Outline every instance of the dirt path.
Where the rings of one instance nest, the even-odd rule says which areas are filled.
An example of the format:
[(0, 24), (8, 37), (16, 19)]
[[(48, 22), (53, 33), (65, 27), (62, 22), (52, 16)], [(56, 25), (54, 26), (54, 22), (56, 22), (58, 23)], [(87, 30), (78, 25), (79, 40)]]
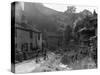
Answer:
[(39, 63), (37, 63), (36, 64), (35, 59), (26, 61), (19, 64), (16, 64), (15, 70), (16, 68), (16, 73), (21, 73), (36, 72), (43, 72), (58, 71), (62, 71), (67, 70), (65, 71), (70, 70), (87, 69), (91, 69), (95, 68), (95, 64), (93, 60), (90, 58), (86, 57), (83, 59), (79, 61), (77, 61), (72, 64), (72, 63), (68, 65), (66, 65), (62, 64), (60, 60), (61, 60), (61, 57), (60, 56), (53, 53), (49, 53), (48, 56), (47, 60), (43, 60), (43, 59), (41, 56)]
[(27, 73), (33, 71), (36, 67), (40, 67), (40, 64), (36, 64), (35, 60), (31, 60), (23, 62), (19, 64), (16, 64), (15, 67), (15, 72), (18, 73)]
[(65, 66), (60, 63), (60, 57), (57, 58), (57, 57), (58, 56), (53, 53), (49, 53), (48, 56), (47, 60), (43, 60), (43, 58), (40, 58), (40, 62), (38, 63), (35, 62), (35, 59), (22, 62), (23, 63), (16, 64), (15, 71), (16, 69), (16, 73), (22, 73), (35, 72), (40, 72), (51, 71), (64, 70)]

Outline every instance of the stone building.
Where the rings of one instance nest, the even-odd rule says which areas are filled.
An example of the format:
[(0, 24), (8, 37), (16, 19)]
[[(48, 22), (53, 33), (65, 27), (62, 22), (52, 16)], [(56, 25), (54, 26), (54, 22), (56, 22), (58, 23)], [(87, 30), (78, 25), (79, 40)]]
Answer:
[(34, 58), (37, 51), (39, 48), (41, 51), (42, 47), (42, 35), (40, 31), (39, 31), (35, 28), (30, 28), (27, 24), (27, 27), (23, 27), (22, 25), (16, 24), (15, 25), (15, 48), (16, 56), (16, 60), (22, 60), (27, 59)]

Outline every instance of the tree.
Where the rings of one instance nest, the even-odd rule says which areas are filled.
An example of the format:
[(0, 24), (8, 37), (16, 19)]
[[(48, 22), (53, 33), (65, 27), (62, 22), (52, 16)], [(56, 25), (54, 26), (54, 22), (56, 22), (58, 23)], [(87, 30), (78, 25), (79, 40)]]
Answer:
[(67, 13), (75, 13), (76, 12), (76, 8), (73, 6), (68, 6), (66, 11), (64, 12)]
[(68, 6), (66, 11), (64, 13), (65, 17), (66, 16), (65, 20), (64, 20), (67, 25), (69, 25), (73, 26), (73, 24), (77, 17), (77, 13), (75, 13), (76, 11), (76, 7), (72, 6)]
[(66, 28), (64, 32), (64, 36), (66, 45), (68, 45), (69, 44), (71, 39), (72, 39), (72, 29), (70, 25), (66, 26)]
[(91, 16), (92, 15), (91, 11), (90, 11), (86, 9), (84, 9), (81, 13), (85, 16)]

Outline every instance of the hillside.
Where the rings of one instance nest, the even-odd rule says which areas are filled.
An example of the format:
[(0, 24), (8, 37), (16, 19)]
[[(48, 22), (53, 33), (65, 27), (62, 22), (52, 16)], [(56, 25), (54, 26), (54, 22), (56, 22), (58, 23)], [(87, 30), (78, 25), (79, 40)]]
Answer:
[(26, 19), (27, 19), (29, 24), (34, 25), (36, 25), (37, 28), (42, 31), (45, 29), (49, 31), (56, 31), (57, 25), (57, 23), (53, 20), (52, 15), (54, 14), (58, 14), (62, 13), (57, 11), (46, 7), (41, 4), (37, 3), (25, 3), (24, 16), (25, 14)]

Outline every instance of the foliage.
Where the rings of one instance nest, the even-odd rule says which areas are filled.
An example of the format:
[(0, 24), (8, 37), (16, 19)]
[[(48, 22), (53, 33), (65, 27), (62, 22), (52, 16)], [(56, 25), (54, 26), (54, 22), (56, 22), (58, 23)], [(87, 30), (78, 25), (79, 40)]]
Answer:
[(66, 28), (64, 32), (64, 37), (66, 45), (68, 45), (69, 44), (71, 39), (72, 39), (72, 29), (70, 25), (66, 26)]
[(68, 6), (66, 11), (64, 12), (67, 13), (75, 13), (76, 11), (76, 10), (75, 6)]

